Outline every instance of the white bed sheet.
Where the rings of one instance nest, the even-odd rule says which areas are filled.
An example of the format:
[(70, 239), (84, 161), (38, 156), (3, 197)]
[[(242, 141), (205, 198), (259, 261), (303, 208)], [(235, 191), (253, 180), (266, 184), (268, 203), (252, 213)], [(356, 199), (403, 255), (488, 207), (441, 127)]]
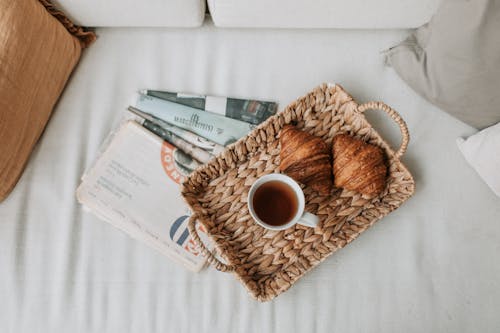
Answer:
[[(433, 107), (405, 86), (391, 68), (384, 67), (380, 51), (404, 38), (406, 31), (264, 30), (217, 30), (210, 23), (200, 29), (98, 29), (99, 40), (84, 55), (18, 185), (8, 199), (0, 205), (0, 332), (429, 332), (492, 332), (500, 327), (500, 201), (465, 162), (455, 144), (456, 137), (473, 134), (474, 130)], [(86, 212), (77, 204), (74, 194), (80, 175), (93, 159), (102, 140), (117, 121), (135, 91), (142, 88), (151, 88), (278, 100), (283, 106), (322, 82), (339, 82), (360, 101), (383, 100), (401, 113), (410, 126), (411, 142), (404, 160), (416, 179), (416, 193), (408, 202), (304, 277), (295, 286), (272, 302), (262, 304), (252, 300), (233, 276), (210, 268), (199, 274), (189, 272)], [(388, 140), (396, 145), (399, 141), (398, 129), (387, 118), (374, 113), (370, 117)]]

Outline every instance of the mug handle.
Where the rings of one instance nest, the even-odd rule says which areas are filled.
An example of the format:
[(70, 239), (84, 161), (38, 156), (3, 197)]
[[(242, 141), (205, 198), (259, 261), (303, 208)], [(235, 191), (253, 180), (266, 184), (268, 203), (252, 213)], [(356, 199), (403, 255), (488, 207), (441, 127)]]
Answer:
[(304, 213), (297, 223), (302, 225), (314, 228), (318, 225), (319, 221), (319, 219), (316, 215), (306, 212), (304, 212)]

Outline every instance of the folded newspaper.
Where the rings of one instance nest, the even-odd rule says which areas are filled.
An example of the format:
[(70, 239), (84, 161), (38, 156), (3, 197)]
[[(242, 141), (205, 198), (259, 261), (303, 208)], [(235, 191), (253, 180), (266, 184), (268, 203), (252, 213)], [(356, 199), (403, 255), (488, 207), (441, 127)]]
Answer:
[[(151, 107), (151, 96), (140, 96), (118, 129), (112, 132), (101, 147), (97, 157), (82, 177), (82, 181), (76, 192), (78, 201), (95, 215), (148, 245), (173, 260), (196, 272), (202, 269), (206, 261), (187, 230), (187, 221), (191, 213), (180, 195), (180, 185), (192, 171), (210, 159), (223, 148), (220, 143), (224, 142), (228, 144), (246, 134), (251, 128), (250, 124), (204, 111), (198, 119), (199, 109), (162, 100), (154, 100), (154, 107)], [(206, 232), (201, 225), (197, 223), (197, 230), (205, 244), (210, 245)], [(197, 119), (193, 122), (180, 124), (180, 127), (175, 126), (179, 119)], [(219, 128), (223, 124), (230, 126), (218, 131), (205, 131), (212, 126)], [(204, 123), (204, 130), (199, 130), (194, 133), (189, 130)], [(226, 140), (229, 134), (232, 140)]]
[[(77, 191), (78, 201), (104, 220), (156, 249), (166, 256), (194, 271), (199, 271), (205, 263), (194, 242), (189, 235), (186, 224), (190, 213), (181, 197), (179, 184), (184, 180), (184, 174), (176, 163), (174, 156), (177, 150), (171, 145), (162, 140), (134, 121), (127, 121), (118, 130), (109, 141), (109, 145), (105, 147), (95, 163), (82, 178), (82, 182)], [(204, 232), (200, 224), (198, 224), (200, 234)]]

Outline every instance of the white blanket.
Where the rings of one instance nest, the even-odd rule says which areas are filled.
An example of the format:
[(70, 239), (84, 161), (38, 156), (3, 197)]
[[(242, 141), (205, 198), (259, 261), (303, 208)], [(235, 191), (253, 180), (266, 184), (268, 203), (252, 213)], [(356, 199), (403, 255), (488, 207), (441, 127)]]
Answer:
[[(211, 25), (198, 29), (98, 29), (99, 40), (86, 53), (74, 74), (21, 180), (9, 198), (0, 205), (0, 332), (346, 332), (494, 332), (500, 325), (500, 263), (498, 259), (500, 239), (500, 201), (465, 162), (455, 144), (455, 137), (472, 135), (473, 130), (430, 105), (405, 86), (392, 69), (384, 67), (380, 52), (405, 37), (406, 31), (284, 30), (215, 29)], [(274, 301), (263, 304), (253, 301), (233, 276), (210, 268), (198, 274), (193, 274), (85, 211), (77, 204), (74, 193), (82, 173), (95, 156), (100, 144), (130, 102), (129, 98), (137, 89), (150, 88), (277, 100), (283, 107), (321, 82), (339, 82), (360, 101), (382, 100), (400, 112), (409, 125), (412, 140), (403, 160), (416, 179), (416, 193), (407, 203), (375, 225), (351, 244), (329, 258)], [(397, 146), (400, 137), (398, 128), (386, 116), (374, 111), (368, 116), (387, 140)]]

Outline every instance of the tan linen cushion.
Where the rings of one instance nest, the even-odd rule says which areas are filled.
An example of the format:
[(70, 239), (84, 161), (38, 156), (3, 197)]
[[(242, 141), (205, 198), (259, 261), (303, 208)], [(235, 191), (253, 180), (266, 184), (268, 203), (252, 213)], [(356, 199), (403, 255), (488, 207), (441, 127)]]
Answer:
[(386, 62), (391, 65), (405, 82), (419, 94), (446, 112), (468, 124), (477, 128), (484, 128), (500, 122), (500, 0), (444, 0), (430, 22), (416, 30), (408, 39), (387, 51)]
[(36, 0), (0, 0), (0, 202), (4, 199), (14, 187), (22, 173), (34, 146), (39, 138), (66, 83), (81, 54), (81, 50), (95, 38), (93, 34), (73, 25), (47, 1), (40, 2)]

